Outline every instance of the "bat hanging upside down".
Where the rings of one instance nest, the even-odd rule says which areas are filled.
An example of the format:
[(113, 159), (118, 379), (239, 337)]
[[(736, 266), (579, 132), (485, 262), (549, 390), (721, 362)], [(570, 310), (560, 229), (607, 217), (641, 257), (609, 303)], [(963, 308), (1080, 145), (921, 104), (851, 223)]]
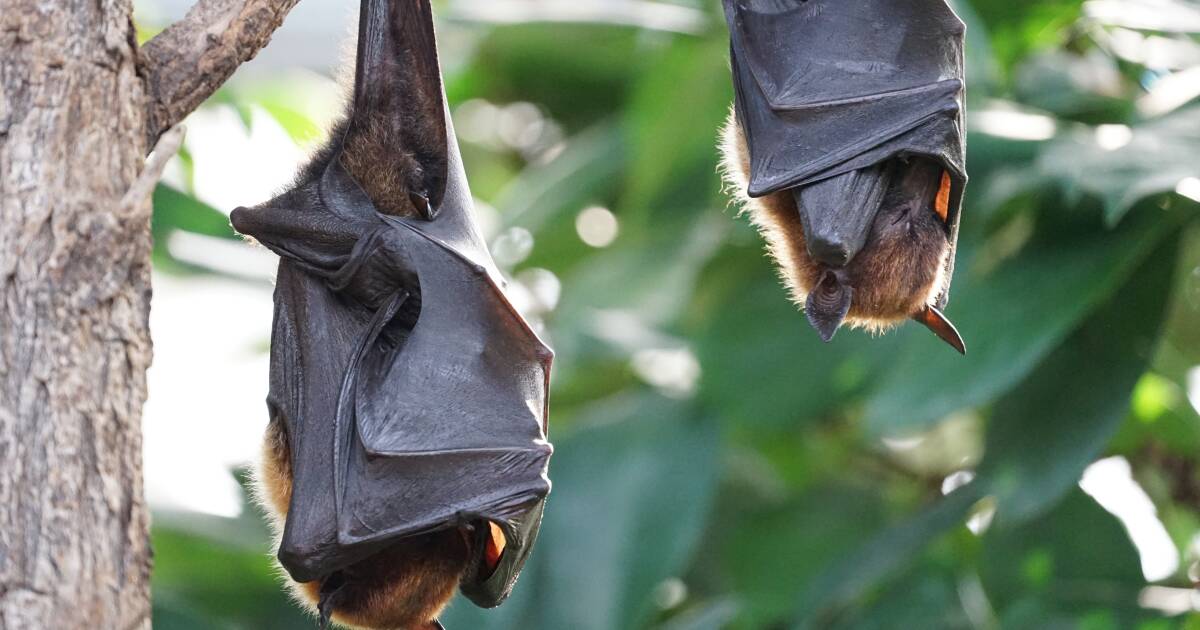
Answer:
[(722, 135), (723, 174), (765, 239), (793, 296), (823, 340), (828, 342), (843, 324), (878, 332), (915, 318), (962, 354), (966, 345), (942, 311), (948, 298), (965, 176), (962, 134), (962, 24), (942, 0), (724, 0), (729, 29), (736, 101)]
[(324, 628), (331, 620), (352, 627), (395, 630), (440, 629), (437, 618), (457, 588), (480, 607), (498, 606), (510, 593), (536, 539), (550, 483), (546, 473), (552, 449), (545, 436), (551, 353), (504, 295), (503, 281), (474, 223), (471, 196), (444, 101), (429, 0), (362, 0), (353, 97), (347, 114), (289, 189), (262, 205), (233, 211), (233, 226), (279, 254), (268, 401), (270, 417), (258, 479), (260, 503), (274, 516), (278, 560), (293, 580), (296, 597), (317, 610)]

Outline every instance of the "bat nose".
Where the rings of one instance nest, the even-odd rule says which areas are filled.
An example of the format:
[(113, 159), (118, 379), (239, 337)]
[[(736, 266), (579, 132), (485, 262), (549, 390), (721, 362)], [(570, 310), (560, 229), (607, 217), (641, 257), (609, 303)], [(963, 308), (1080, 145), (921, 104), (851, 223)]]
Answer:
[(806, 241), (809, 255), (819, 262), (832, 267), (842, 267), (848, 264), (851, 258), (851, 249), (845, 240), (834, 235), (816, 235), (816, 237)]
[(298, 582), (307, 582), (320, 579), (329, 572), (318, 557), (315, 549), (285, 543), (280, 546), (277, 556), (280, 563), (294, 580)]

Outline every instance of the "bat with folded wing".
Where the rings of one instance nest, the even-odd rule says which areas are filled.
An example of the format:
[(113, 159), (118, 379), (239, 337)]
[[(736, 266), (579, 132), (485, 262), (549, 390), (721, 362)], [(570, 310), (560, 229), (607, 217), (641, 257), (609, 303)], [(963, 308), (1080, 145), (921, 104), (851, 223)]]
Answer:
[(736, 192), (764, 237), (793, 296), (823, 340), (829, 341), (843, 324), (879, 332), (914, 318), (963, 354), (966, 345), (945, 315), (966, 178), (963, 101), (963, 24), (943, 0), (723, 0), (730, 35), (735, 104), (723, 134), (723, 169), (730, 189)]
[(234, 210), (232, 225), (279, 254), (268, 399), (269, 421), (259, 478), (260, 501), (276, 516), (279, 562), (295, 582), (297, 597), (315, 607), (324, 627), (331, 620), (356, 628), (439, 629), (437, 617), (457, 588), (480, 607), (496, 606), (508, 596), (535, 541), (550, 483), (546, 472), (552, 449), (546, 438), (548, 381), (552, 354), (505, 296), (504, 283), (474, 223), (472, 200), (445, 104), (429, 0), (362, 0), (353, 95), (347, 115), (287, 191), (259, 206)]

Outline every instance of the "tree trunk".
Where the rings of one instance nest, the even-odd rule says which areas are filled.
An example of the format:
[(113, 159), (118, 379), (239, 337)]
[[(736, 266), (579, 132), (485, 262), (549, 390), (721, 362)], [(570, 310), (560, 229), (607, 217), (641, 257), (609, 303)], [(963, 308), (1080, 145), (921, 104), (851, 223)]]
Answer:
[(145, 151), (142, 82), (138, 77), (131, 0), (0, 0), (0, 626), (6, 629), (77, 628), (150, 628), (148, 519), (142, 488), (140, 423), (151, 353), (148, 325), (150, 286), (148, 201), (141, 201), (138, 213), (120, 217), (120, 201), (139, 172)]
[(148, 324), (150, 292), (150, 193), (167, 156), (161, 155), (143, 165), (148, 145), (187, 114), (265, 44), (296, 0), (200, 0), (188, 15), (139, 52), (132, 22), (132, 0), (0, 0), (0, 630), (100, 628), (120, 630), (150, 628), (148, 515), (143, 496), (140, 422), (151, 352)]

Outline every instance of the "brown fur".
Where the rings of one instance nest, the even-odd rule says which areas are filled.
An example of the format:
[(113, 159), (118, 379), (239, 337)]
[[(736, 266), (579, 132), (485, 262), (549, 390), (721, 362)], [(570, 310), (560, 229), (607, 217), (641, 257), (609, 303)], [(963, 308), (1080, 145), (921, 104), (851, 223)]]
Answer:
[[(470, 553), (465, 536), (456, 528), (405, 538), (381, 552), (342, 570), (346, 583), (339, 592), (332, 621), (348, 627), (387, 630), (427, 630), (449, 602), (468, 565)], [(287, 433), (281, 419), (275, 417), (268, 425), (263, 445), (261, 462), (256, 479), (258, 501), (271, 517), (277, 548), (291, 499), (292, 475)], [(319, 599), (320, 583), (315, 581), (301, 584), (291, 583), (294, 597), (314, 613)]]
[[(425, 164), (444, 159), (445, 130), (430, 122), (437, 116), (442, 116), (440, 93), (434, 94), (429, 90), (441, 90), (440, 83), (426, 85), (407, 73), (392, 73), (381, 79), (382, 83), (373, 87), (371, 111), (354, 112), (354, 78), (353, 46), (344, 51), (350, 61), (344, 65), (338, 79), (347, 95), (347, 114), (329, 130), (329, 140), (314, 152), (297, 177), (298, 184), (319, 178), (332, 159), (339, 154), (343, 165), (363, 189), (379, 211), (393, 216), (418, 217), (419, 211), (413, 204), (410, 194), (428, 195)], [(411, 69), (416, 62), (410, 51), (402, 51), (403, 59), (395, 62)], [(358, 125), (350, 124), (357, 115)]]
[[(916, 213), (906, 222), (894, 222), (896, 209), (894, 200), (886, 198), (863, 249), (846, 268), (855, 294), (845, 324), (878, 332), (894, 327), (934, 302), (944, 289), (946, 281), (944, 269), (950, 245), (935, 213)], [(781, 277), (795, 302), (802, 306), (826, 268), (809, 256), (801, 223), (792, 195), (785, 190), (754, 199), (747, 196), (750, 166), (746, 141), (733, 111), (722, 131), (722, 172), (726, 186), (767, 242), (767, 249), (778, 265)]]
[(369, 118), (365, 129), (353, 131), (346, 136), (342, 158), (342, 163), (371, 199), (379, 211), (389, 215), (411, 217), (417, 216), (417, 211), (410, 199), (409, 193), (419, 191), (422, 168), (412, 153), (402, 150), (407, 145), (402, 135), (385, 116), (374, 116)]

